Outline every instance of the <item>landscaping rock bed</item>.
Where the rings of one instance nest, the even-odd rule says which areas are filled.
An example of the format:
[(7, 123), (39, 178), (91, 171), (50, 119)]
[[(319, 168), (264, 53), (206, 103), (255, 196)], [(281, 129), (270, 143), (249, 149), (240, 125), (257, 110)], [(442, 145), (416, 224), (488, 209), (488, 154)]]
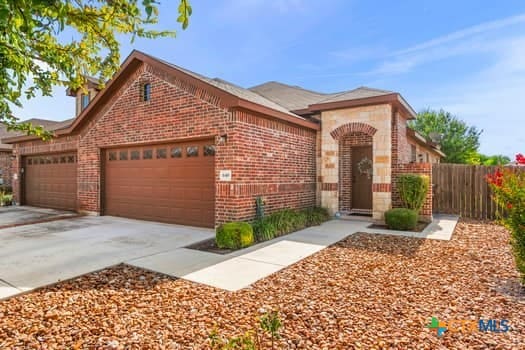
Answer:
[[(278, 349), (347, 349), (351, 348), (422, 349), (474, 348), (520, 349), (525, 343), (525, 293), (517, 283), (518, 277), (508, 245), (508, 232), (499, 226), (471, 221), (460, 221), (451, 241), (438, 241), (386, 235), (356, 234), (296, 264), (254, 284), (251, 288), (232, 293), (122, 265), (0, 302), (0, 348), (142, 349), (147, 348), (176, 349), (207, 349), (208, 335), (215, 326), (223, 333), (233, 336), (252, 328), (261, 310), (279, 310), (284, 326)], [(512, 329), (508, 333), (458, 332), (446, 331), (443, 337), (437, 337), (436, 330), (426, 328), (432, 315), (444, 321), (456, 319), (508, 319)]]

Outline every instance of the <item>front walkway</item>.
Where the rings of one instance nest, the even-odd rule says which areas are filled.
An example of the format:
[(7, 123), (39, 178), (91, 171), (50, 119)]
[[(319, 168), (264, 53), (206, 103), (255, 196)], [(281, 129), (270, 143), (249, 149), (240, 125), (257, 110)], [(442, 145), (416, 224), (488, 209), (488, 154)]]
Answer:
[(372, 229), (366, 228), (371, 222), (363, 221), (341, 220), (332, 220), (320, 226), (311, 227), (276, 239), (229, 254), (221, 255), (183, 248), (179, 248), (175, 250), (129, 261), (127, 263), (134, 266), (231, 291), (235, 291), (248, 287), (255, 282), (295, 263), (354, 233), (360, 232), (398, 235), (421, 238), (444, 240), (450, 240), (458, 219), (456, 216), (436, 216), (433, 223), (420, 233)]

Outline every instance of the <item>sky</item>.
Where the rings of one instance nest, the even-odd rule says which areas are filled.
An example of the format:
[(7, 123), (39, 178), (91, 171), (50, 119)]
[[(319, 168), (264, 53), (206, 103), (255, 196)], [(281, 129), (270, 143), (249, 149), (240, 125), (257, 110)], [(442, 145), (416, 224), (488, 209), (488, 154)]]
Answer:
[[(424, 0), (411, 1), (305, 0), (191, 0), (193, 12), (188, 29), (183, 31), (176, 22), (178, 0), (161, 0), (159, 29), (177, 29), (176, 39), (137, 40), (131, 45), (128, 37), (121, 37), (122, 61), (134, 48), (211, 77), (219, 77), (244, 87), (249, 87), (268, 81), (278, 81), (322, 92), (334, 92), (366, 86), (399, 92), (417, 112), (426, 108), (447, 110), (469, 124), (483, 130), (480, 151), (485, 154), (504, 154), (510, 156), (525, 151), (524, 111), (525, 87), (525, 1), (451, 0), (434, 1)], [(63, 120), (74, 116), (74, 99), (65, 95), (64, 87), (56, 87), (53, 97), (41, 97), (25, 102), (24, 109), (14, 111), (21, 119), (36, 118)]]

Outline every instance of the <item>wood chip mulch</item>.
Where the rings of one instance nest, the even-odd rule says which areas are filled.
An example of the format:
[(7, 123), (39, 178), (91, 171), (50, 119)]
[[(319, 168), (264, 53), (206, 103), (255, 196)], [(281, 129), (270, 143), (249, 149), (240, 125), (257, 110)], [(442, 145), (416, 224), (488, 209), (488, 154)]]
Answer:
[[(356, 234), (290, 267), (256, 283), (250, 288), (232, 293), (122, 265), (38, 290), (31, 293), (0, 302), (0, 348), (41, 349), (141, 349), (154, 348), (177, 349), (207, 349), (207, 336), (215, 325), (226, 335), (236, 335), (252, 327), (261, 310), (279, 309), (284, 324), (279, 349), (324, 349), (380, 348), (397, 349), (488, 349), (523, 349), (525, 345), (525, 292), (520, 286), (508, 243), (509, 233), (498, 225), (473, 221), (461, 221), (450, 242), (370, 234)], [(433, 315), (442, 321), (492, 319), (508, 319), (511, 328), (510, 332), (448, 331), (440, 338), (434, 329), (425, 328)]]

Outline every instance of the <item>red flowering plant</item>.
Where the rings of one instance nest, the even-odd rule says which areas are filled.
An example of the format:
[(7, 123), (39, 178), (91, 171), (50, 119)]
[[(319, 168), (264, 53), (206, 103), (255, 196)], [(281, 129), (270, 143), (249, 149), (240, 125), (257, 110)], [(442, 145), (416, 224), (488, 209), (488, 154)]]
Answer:
[(495, 201), (503, 209), (501, 219), (503, 223), (511, 232), (511, 243), (516, 263), (518, 270), (521, 274), (521, 281), (525, 285), (525, 167), (525, 156), (519, 153), (516, 157), (516, 162), (518, 166), (499, 169), (494, 173), (488, 176), (488, 182), (493, 192)]

